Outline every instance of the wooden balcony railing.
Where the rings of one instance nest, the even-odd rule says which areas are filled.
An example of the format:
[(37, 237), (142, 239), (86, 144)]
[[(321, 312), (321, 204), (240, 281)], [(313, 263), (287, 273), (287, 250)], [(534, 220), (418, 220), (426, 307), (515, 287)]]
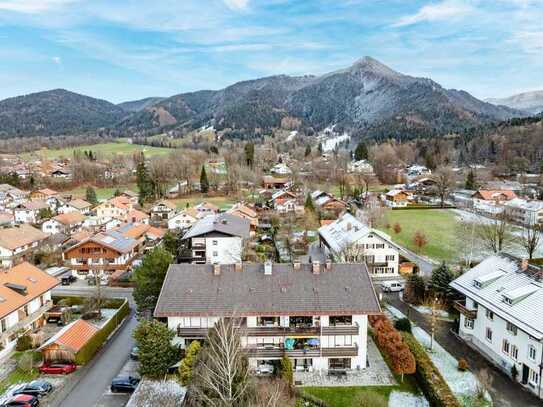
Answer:
[[(354, 325), (351, 326), (347, 325), (329, 326), (320, 328), (315, 326), (309, 327), (281, 327), (277, 326), (263, 327), (248, 327), (244, 325), (239, 327), (241, 335), (246, 336), (273, 337), (271, 336), (293, 336), (291, 335), (313, 337), (323, 335), (359, 335), (359, 325)], [(206, 337), (209, 328), (198, 328), (188, 327), (190, 328), (177, 327), (177, 335), (180, 337)]]
[(475, 309), (468, 309), (465, 305), (465, 301), (455, 301), (453, 305), (456, 310), (457, 310), (466, 317), (470, 319), (476, 319), (477, 315), (477, 310)]

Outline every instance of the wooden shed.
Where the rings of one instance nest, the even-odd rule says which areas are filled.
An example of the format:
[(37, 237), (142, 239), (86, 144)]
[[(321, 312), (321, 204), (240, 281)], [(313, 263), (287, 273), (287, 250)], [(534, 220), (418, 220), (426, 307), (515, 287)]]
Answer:
[(78, 319), (65, 327), (43, 344), (38, 350), (42, 352), (44, 362), (52, 362), (67, 361), (74, 362), (77, 354), (90, 339), (98, 332), (98, 328), (82, 319)]

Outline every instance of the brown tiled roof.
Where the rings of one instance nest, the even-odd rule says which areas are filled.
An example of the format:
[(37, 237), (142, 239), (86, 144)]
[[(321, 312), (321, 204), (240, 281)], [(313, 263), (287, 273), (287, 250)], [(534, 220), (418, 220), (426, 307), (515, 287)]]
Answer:
[(149, 215), (141, 211), (134, 209), (127, 213), (127, 220), (130, 222), (138, 222), (149, 218)]
[(26, 209), (33, 210), (38, 210), (45, 209), (49, 208), (49, 205), (43, 200), (31, 200), (33, 201), (28, 201), (23, 203), (21, 206)]
[(39, 193), (46, 195), (47, 196), (53, 196), (58, 194), (58, 192), (54, 190), (47, 188), (43, 188), (45, 189), (41, 189), (34, 192)]
[(513, 191), (509, 190), (478, 190), (474, 195), (480, 194), (479, 195), (485, 200), (493, 200), (499, 196), (501, 195), (505, 197), (508, 200), (513, 199), (517, 197), (515, 193)]
[(77, 224), (83, 222), (86, 218), (87, 217), (79, 212), (75, 211), (58, 215), (53, 218), (55, 220), (62, 224), (66, 225), (70, 225)]
[(241, 203), (236, 203), (229, 211), (228, 209), (228, 213), (232, 213), (232, 214), (236, 215), (236, 212), (239, 212), (251, 218), (257, 218), (257, 215), (256, 211), (246, 205)]
[[(2, 318), (18, 309), (24, 305), (48, 291), (59, 284), (59, 280), (53, 277), (29, 263), (25, 262), (6, 270), (0, 272), (0, 318)], [(26, 296), (12, 289), (5, 286), (6, 282), (26, 287)]]
[(147, 231), (146, 234), (157, 238), (161, 238), (165, 235), (166, 231), (165, 229), (151, 226)]
[(2, 229), (0, 231), (0, 246), (12, 250), (19, 247), (30, 244), (37, 241), (41, 241), (46, 239), (48, 235), (33, 227), (27, 224), (23, 224), (18, 226)]
[(92, 206), (92, 204), (82, 199), (74, 199), (68, 202), (67, 203), (67, 204), (77, 209), (86, 209)]
[(154, 206), (163, 205), (167, 207), (172, 210), (176, 210), (177, 208), (176, 204), (170, 201), (166, 200), (161, 200), (161, 201), (155, 204)]
[(50, 344), (54, 343), (71, 350), (77, 352), (98, 332), (98, 328), (82, 319), (78, 319), (64, 328), (39, 348), (41, 349), (45, 348)]
[(290, 315), (334, 315), (375, 314), (381, 311), (370, 277), (364, 264), (333, 264), (330, 270), (326, 270), (325, 265), (320, 265), (320, 274), (313, 274), (311, 264), (301, 264), (299, 270), (295, 270), (292, 264), (273, 264), (271, 275), (264, 275), (264, 264), (243, 264), (243, 271), (236, 271), (234, 265), (222, 265), (220, 275), (213, 275), (213, 265), (174, 264), (169, 267), (155, 310), (155, 317), (184, 316), (211, 316)]
[(276, 177), (269, 175), (264, 175), (262, 178), (263, 182), (269, 184), (279, 183), (280, 184), (288, 183), (289, 182), (289, 178), (283, 177)]

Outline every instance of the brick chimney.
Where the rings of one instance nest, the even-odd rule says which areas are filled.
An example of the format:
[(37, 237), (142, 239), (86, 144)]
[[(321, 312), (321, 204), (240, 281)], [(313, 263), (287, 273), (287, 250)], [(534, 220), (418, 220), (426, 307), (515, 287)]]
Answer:
[(213, 264), (213, 273), (215, 276), (219, 276), (221, 273), (221, 268), (220, 264)]
[(529, 264), (528, 259), (524, 259), (526, 258), (522, 259), (521, 264), (521, 271), (526, 271), (528, 268)]
[(242, 272), (243, 270), (243, 265), (241, 261), (240, 262), (236, 262), (235, 265), (235, 271), (238, 272)]
[(320, 274), (320, 262), (318, 261), (314, 261), (312, 264), (312, 270), (313, 274), (317, 275)]
[(327, 259), (325, 265), (326, 272), (327, 271), (331, 271), (332, 265), (332, 261), (329, 259)]

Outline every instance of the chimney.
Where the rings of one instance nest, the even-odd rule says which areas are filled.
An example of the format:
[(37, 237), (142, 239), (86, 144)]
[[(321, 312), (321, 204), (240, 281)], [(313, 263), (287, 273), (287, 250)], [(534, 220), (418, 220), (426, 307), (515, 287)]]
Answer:
[(332, 265), (332, 261), (329, 259), (327, 259), (325, 264), (325, 268), (327, 271), (331, 271)]
[(235, 271), (238, 272), (242, 272), (243, 267), (242, 262), (236, 262), (235, 265)]
[(320, 262), (318, 261), (313, 261), (312, 266), (312, 270), (313, 274), (317, 275), (320, 274)]
[(273, 267), (271, 260), (266, 260), (264, 264), (264, 274), (267, 275), (272, 275), (272, 271)]
[(220, 264), (213, 264), (213, 273), (215, 276), (219, 276), (221, 272), (221, 269)]
[(346, 230), (349, 231), (352, 229), (352, 224), (353, 223), (349, 222), (348, 221)]
[(521, 264), (521, 271), (526, 271), (528, 268), (529, 264), (528, 259), (524, 259), (526, 258), (522, 259)]
[(301, 266), (301, 262), (299, 261), (294, 261), (293, 264), (293, 269), (296, 271), (300, 270)]

